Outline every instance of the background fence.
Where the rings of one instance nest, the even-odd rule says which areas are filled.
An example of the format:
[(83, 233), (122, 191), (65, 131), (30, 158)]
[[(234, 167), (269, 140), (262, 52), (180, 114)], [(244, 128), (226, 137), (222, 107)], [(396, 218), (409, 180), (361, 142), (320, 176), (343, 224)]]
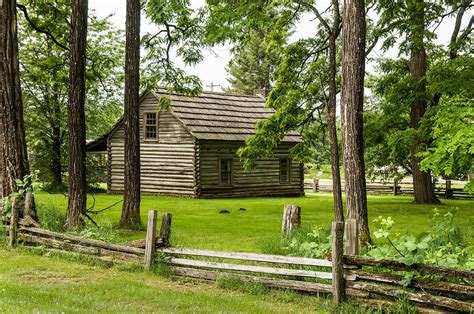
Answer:
[[(394, 182), (389, 183), (380, 181), (368, 181), (366, 187), (367, 192), (373, 194), (381, 194), (404, 195), (413, 195), (413, 182), (401, 182), (397, 184), (394, 191)], [(305, 179), (304, 184), (305, 192), (332, 192), (333, 189), (331, 180), (314, 178), (312, 179)], [(435, 190), (436, 195), (449, 198), (457, 198), (474, 199), (474, 195), (468, 193), (461, 188), (445, 188), (436, 187)], [(344, 191), (344, 181), (342, 181), (342, 191)]]

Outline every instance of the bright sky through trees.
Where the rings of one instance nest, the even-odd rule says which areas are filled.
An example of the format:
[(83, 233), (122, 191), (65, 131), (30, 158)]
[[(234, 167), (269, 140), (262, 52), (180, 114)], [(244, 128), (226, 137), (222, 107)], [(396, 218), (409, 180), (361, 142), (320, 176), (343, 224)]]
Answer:
[[(210, 90), (209, 84), (219, 84), (223, 87), (228, 87), (229, 84), (227, 80), (228, 76), (226, 68), (231, 56), (230, 51), (230, 46), (227, 45), (223, 46), (219, 46), (204, 52), (204, 61), (194, 67), (186, 69), (189, 74), (194, 74), (200, 77), (204, 90)], [(90, 0), (89, 5), (90, 9), (96, 10), (98, 16), (105, 17), (112, 14), (111, 20), (119, 29), (125, 29), (125, 0)], [(301, 25), (298, 26), (290, 41), (314, 35), (315, 25), (318, 22), (313, 20), (308, 16), (302, 19)], [(441, 24), (437, 27), (436, 32), (438, 36), (437, 43), (448, 43), (451, 35), (454, 23), (454, 18), (445, 18)], [(371, 58), (386, 57), (396, 57), (398, 50), (397, 48), (393, 49), (387, 54), (382, 53), (377, 47), (370, 55)], [(141, 29), (142, 33), (148, 32), (152, 33), (155, 29), (143, 16)], [(199, 7), (204, 5), (205, 0), (191, 0), (193, 7)], [(327, 8), (329, 4), (328, 0), (318, 1), (318, 5), (322, 8)], [(373, 64), (369, 63), (365, 69), (369, 72), (373, 71)], [(213, 90), (219, 90), (215, 86)], [(433, 25), (432, 29), (437, 25)]]

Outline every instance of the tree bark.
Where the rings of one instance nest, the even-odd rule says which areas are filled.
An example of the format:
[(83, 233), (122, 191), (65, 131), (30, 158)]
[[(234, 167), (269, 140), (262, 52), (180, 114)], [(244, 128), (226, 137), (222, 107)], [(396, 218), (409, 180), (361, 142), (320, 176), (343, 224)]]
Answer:
[[(414, 80), (417, 82), (418, 88), (415, 92), (419, 97), (413, 103), (411, 107), (410, 118), (410, 122), (411, 126), (414, 130), (418, 130), (422, 119), (427, 109), (425, 76), (427, 67), (425, 45), (424, 46), (425, 20), (424, 0), (408, 1), (408, 10), (411, 14), (412, 34), (410, 40), (410, 72)], [(419, 164), (422, 158), (416, 156), (421, 146), (427, 143), (420, 135), (413, 142), (411, 148), (411, 159), (413, 179), (415, 204), (435, 204), (440, 202), (435, 195), (434, 187), (430, 171), (421, 171)]]
[(364, 245), (370, 242), (370, 234), (368, 224), (368, 219), (363, 142), (363, 106), (365, 63), (366, 28), (365, 17), (365, 0), (345, 0), (344, 12), (343, 35), (342, 74), (341, 100), (343, 156), (344, 161), (346, 204), (349, 219), (357, 219), (361, 244)]
[(84, 223), (83, 217), (86, 211), (86, 170), (85, 159), (86, 155), (85, 146), (86, 142), (85, 115), (85, 75), (86, 47), (88, 8), (88, 0), (72, 0), (72, 15), (71, 19), (72, 31), (70, 45), (70, 65), (68, 93), (68, 108), (69, 146), (69, 162), (68, 173), (69, 177), (68, 196), (68, 210), (66, 220), (66, 225), (69, 229), (81, 227)]
[(336, 41), (339, 35), (340, 13), (338, 0), (333, 0), (332, 3), (334, 15), (333, 18), (333, 25), (330, 31), (329, 42), (329, 100), (327, 106), (327, 121), (329, 133), (331, 157), (331, 164), (333, 187), (333, 195), (335, 219), (338, 222), (343, 222), (344, 218), (340, 172), (339, 160), (340, 162), (339, 154), (336, 121), (336, 108), (337, 104), (336, 97), (337, 91), (336, 80), (337, 64), (336, 66), (337, 50)]
[(62, 143), (60, 125), (56, 126), (53, 126), (52, 130), (51, 147), (52, 152), (50, 168), (51, 170), (53, 182), (52, 182), (54, 187), (62, 187), (62, 165), (61, 161), (62, 153), (61, 149)]
[[(19, 72), (16, 0), (2, 0), (0, 3), (0, 115), (1, 119), (0, 126), (0, 147), (2, 162), (2, 190), (2, 197), (8, 195), (17, 190), (17, 186), (15, 180), (24, 178), (29, 172), (29, 165), (26, 144), (21, 90)], [(24, 212), (19, 212), (20, 218)], [(32, 207), (29, 211), (35, 211)], [(24, 203), (24, 199), (19, 201)]]
[(124, 160), (125, 158), (124, 173), (125, 178), (124, 183), (123, 204), (120, 225), (123, 228), (137, 228), (140, 224), (140, 142), (139, 119), (139, 72), (140, 50), (140, 0), (127, 0), (126, 27), (126, 45), (125, 68), (125, 88), (124, 111), (124, 123), (125, 143)]

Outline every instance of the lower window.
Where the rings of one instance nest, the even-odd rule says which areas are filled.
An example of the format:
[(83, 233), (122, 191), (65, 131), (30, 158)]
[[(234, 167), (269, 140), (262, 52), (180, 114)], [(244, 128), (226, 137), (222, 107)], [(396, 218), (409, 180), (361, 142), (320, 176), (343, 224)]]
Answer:
[(291, 162), (290, 158), (284, 157), (285, 158), (280, 158), (279, 164), (280, 176), (280, 183), (286, 183), (290, 182), (290, 177), (291, 171), (290, 173), (291, 166)]
[(232, 181), (232, 159), (220, 159), (219, 168), (219, 181), (220, 185), (231, 185)]

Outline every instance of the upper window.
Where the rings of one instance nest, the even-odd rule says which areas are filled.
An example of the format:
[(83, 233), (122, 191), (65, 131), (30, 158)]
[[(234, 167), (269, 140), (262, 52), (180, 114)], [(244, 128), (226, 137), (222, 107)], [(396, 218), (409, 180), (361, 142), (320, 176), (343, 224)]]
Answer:
[(280, 158), (279, 164), (280, 178), (280, 183), (285, 183), (290, 182), (290, 176), (291, 162), (290, 158), (285, 158), (287, 157), (283, 158)]
[(145, 113), (144, 120), (144, 136), (145, 140), (156, 140), (158, 135), (157, 129), (157, 113), (155, 112), (147, 112), (149, 113)]
[(220, 159), (219, 172), (219, 181), (220, 185), (231, 185), (232, 181), (232, 159)]

